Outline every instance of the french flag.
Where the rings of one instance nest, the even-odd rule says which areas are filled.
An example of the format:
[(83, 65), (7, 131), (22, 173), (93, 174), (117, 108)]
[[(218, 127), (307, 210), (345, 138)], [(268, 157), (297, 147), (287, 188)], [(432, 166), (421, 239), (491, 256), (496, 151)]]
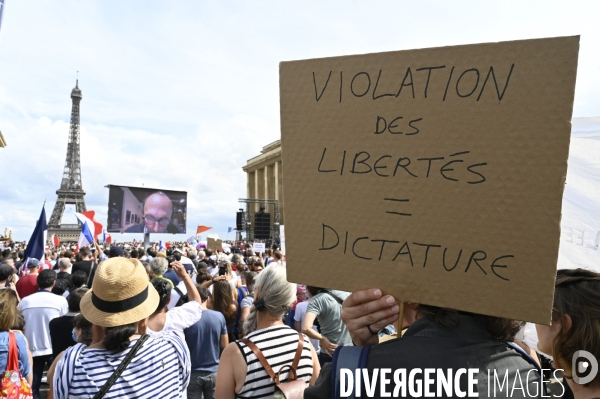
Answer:
[(165, 249), (165, 248), (162, 243), (162, 239), (160, 242), (159, 240), (159, 246), (158, 251), (166, 250)]
[(95, 220), (95, 211), (91, 210), (85, 212), (79, 213), (75, 213), (75, 215), (83, 227), (86, 223), (92, 237), (92, 243), (96, 236), (100, 235), (100, 232), (103, 231), (103, 227), (100, 223)]
[(81, 248), (94, 242), (94, 236), (87, 222), (83, 222), (85, 223), (82, 223), (82, 229), (78, 242), (78, 249), (82, 249)]
[(104, 230), (103, 231), (103, 242), (106, 243), (112, 243), (112, 236)]
[(25, 272), (28, 261), (33, 258), (39, 260), (41, 264), (44, 262), (45, 252), (45, 247), (47, 235), (47, 223), (46, 219), (45, 206), (43, 206), (41, 213), (30, 239), (27, 243), (25, 254), (26, 260), (22, 267), (21, 272)]

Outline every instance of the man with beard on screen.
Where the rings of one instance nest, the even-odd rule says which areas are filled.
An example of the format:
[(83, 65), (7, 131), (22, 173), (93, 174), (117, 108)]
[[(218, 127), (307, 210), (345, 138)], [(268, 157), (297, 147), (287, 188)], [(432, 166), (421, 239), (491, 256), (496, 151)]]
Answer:
[(171, 200), (167, 195), (162, 192), (157, 192), (147, 197), (144, 202), (143, 213), (143, 223), (136, 225), (130, 227), (123, 232), (128, 233), (170, 233), (175, 234), (184, 232), (180, 228), (172, 223), (173, 205)]

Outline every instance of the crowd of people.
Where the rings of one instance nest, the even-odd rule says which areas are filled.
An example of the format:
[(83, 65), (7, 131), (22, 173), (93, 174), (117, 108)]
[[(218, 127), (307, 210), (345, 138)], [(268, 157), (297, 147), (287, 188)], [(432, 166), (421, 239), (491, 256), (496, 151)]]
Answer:
[[(585, 350), (600, 359), (600, 274), (586, 270), (558, 270), (551, 326), (537, 325), (533, 332), (536, 340), (524, 339), (525, 322), (399, 301), (376, 288), (350, 293), (319, 287), (297, 285), (287, 281), (285, 256), (275, 247), (262, 254), (255, 254), (250, 247), (233, 245), (230, 252), (195, 247), (183, 241), (164, 249), (155, 244), (145, 250), (138, 242), (104, 247), (96, 244), (75, 251), (68, 245), (47, 250), (43, 259), (25, 259), (23, 244), (3, 249), (0, 260), (0, 370), (7, 369), (11, 342), (16, 342), (19, 371), (38, 399), (43, 379), (49, 384), (48, 398), (264, 398), (277, 397), (336, 398), (336, 364), (331, 363), (340, 347), (357, 345), (370, 348), (364, 362), (370, 373), (378, 369), (443, 369), (478, 368), (482, 376), (492, 369), (507, 374), (511, 383), (517, 376), (534, 375), (523, 382), (527, 389), (512, 391), (510, 397), (542, 397), (548, 376), (538, 373), (539, 366), (564, 370), (565, 388), (561, 396), (588, 399), (600, 397), (600, 376), (585, 384), (574, 383), (572, 358), (577, 351)], [(485, 398), (488, 379), (481, 378), (476, 388)], [(385, 396), (377, 381), (374, 397)], [(467, 392), (466, 377), (457, 382)], [(295, 393), (285, 393), (293, 384)]]

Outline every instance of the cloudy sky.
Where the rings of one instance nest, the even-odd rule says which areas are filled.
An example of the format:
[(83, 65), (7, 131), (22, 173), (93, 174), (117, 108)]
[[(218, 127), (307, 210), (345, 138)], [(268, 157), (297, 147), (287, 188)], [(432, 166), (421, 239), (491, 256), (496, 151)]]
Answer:
[[(425, 1), (415, 2), (393, 1), (221, 1), (57, 1), (7, 0), (0, 32), (0, 128), (9, 146), (0, 150), (0, 168), (3, 184), (0, 194), (0, 230), (10, 226), (16, 239), (25, 240), (30, 236), (44, 200), (49, 219), (60, 183), (66, 153), (71, 105), (70, 93), (79, 70), (79, 85), (83, 93), (81, 108), (82, 175), (88, 209), (94, 209), (105, 224), (109, 184), (154, 187), (189, 192), (188, 233), (199, 223), (215, 227), (213, 231), (227, 238), (227, 227), (234, 226), (239, 197), (246, 197), (246, 177), (241, 167), (265, 145), (279, 138), (278, 62), (286, 60), (497, 41), (581, 34), (581, 43), (574, 116), (600, 116), (600, 1), (501, 1)], [(75, 222), (72, 212), (67, 214), (62, 222)], [(135, 237), (117, 236), (117, 241)]]

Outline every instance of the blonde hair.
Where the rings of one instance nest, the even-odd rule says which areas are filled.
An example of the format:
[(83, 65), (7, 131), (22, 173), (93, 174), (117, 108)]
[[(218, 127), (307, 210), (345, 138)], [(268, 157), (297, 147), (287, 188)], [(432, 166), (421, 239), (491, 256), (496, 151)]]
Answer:
[(255, 281), (255, 301), (252, 307), (249, 315), (243, 326), (243, 330), (245, 334), (255, 331), (257, 327), (257, 312), (261, 311), (265, 311), (276, 317), (282, 318), (288, 311), (290, 306), (296, 299), (296, 284), (287, 282), (285, 265), (273, 264), (259, 273)]

